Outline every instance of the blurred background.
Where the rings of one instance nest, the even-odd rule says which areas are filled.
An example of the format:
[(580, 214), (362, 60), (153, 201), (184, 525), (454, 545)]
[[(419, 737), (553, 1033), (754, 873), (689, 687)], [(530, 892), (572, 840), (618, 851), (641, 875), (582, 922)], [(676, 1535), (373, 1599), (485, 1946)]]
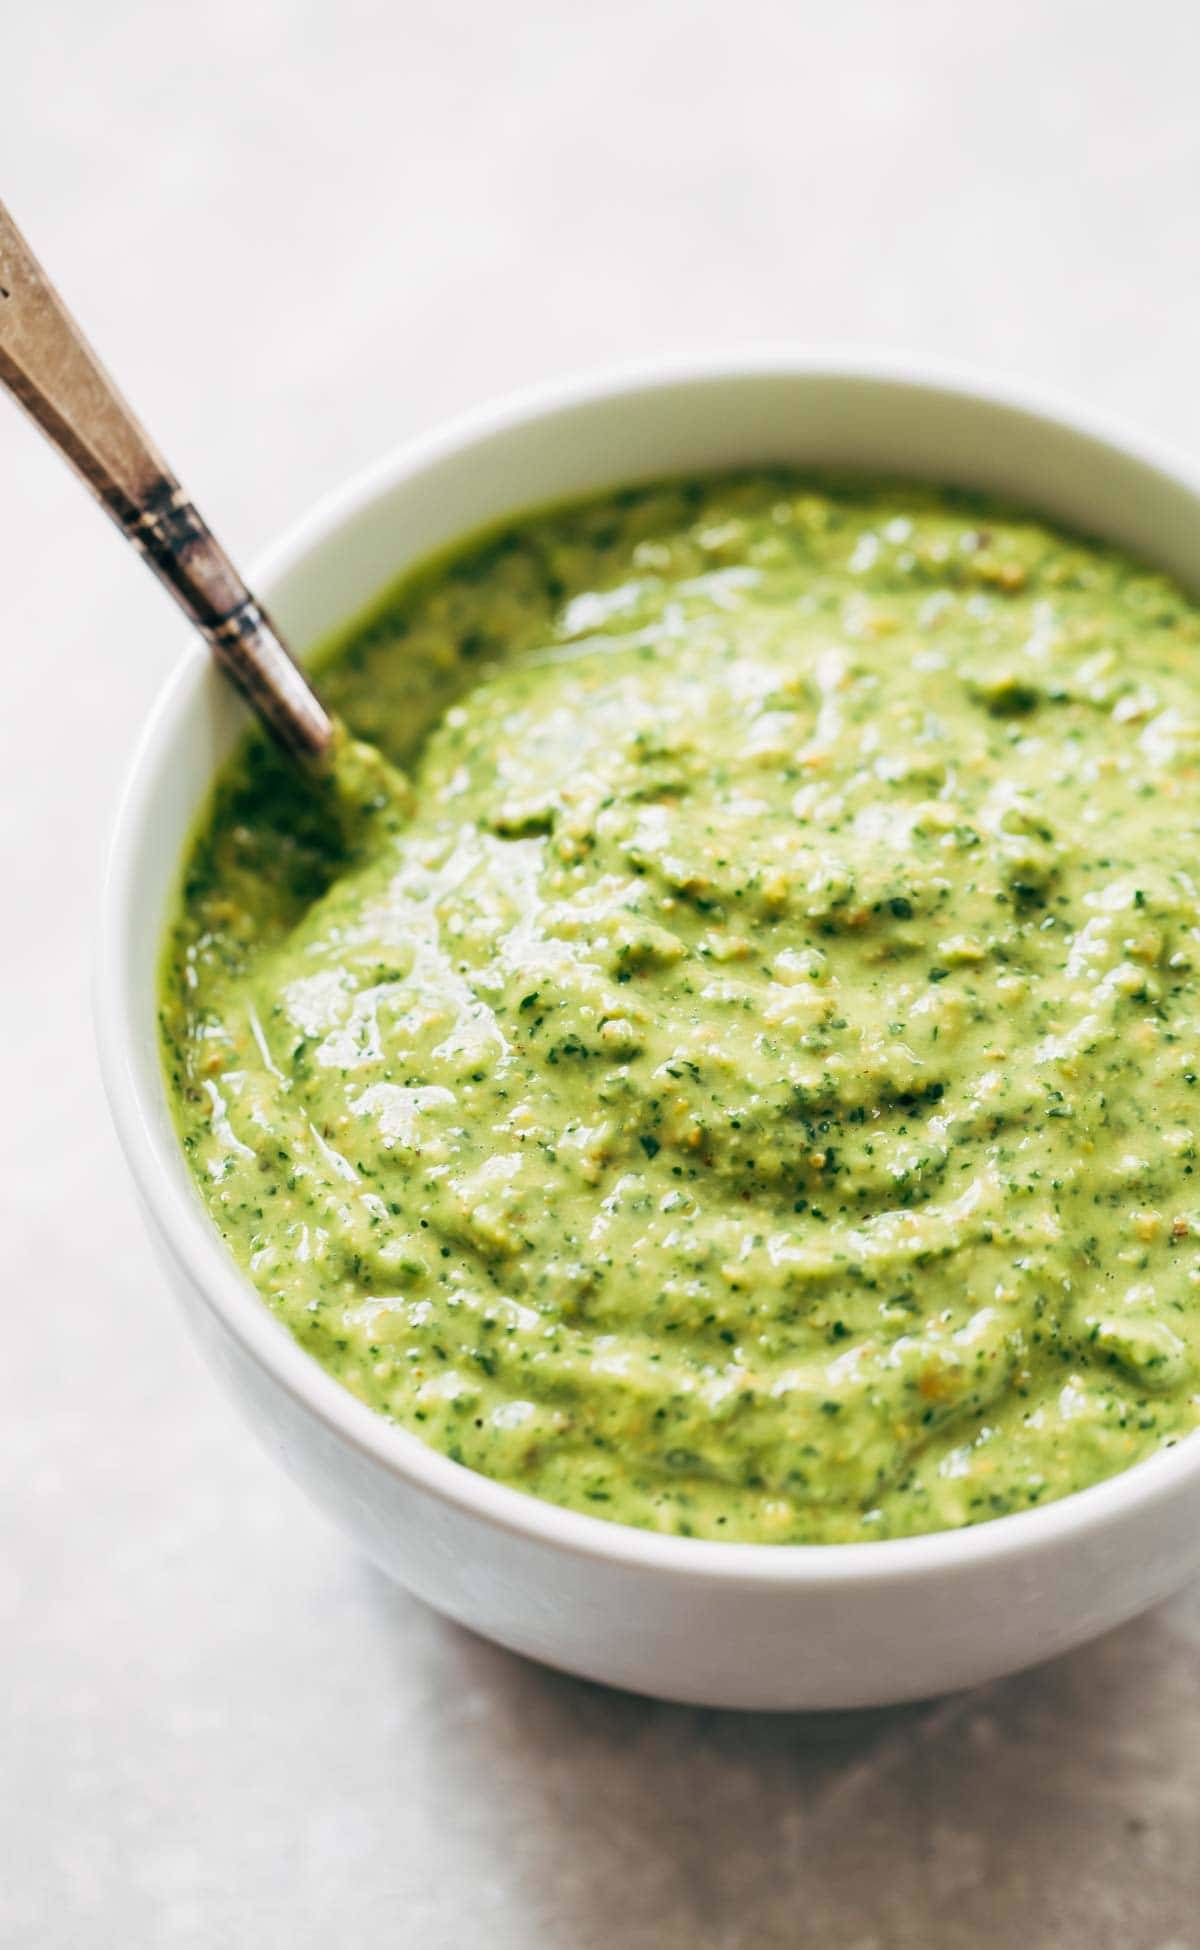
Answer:
[[(1200, 1595), (1195, 1590), (1088, 1651), (978, 1694), (890, 1713), (761, 1720), (651, 1705), (552, 1676), (472, 1640), (391, 1588), (313, 1515), (210, 1388), (152, 1267), (100, 1096), (87, 1004), (88, 925), (105, 825), (138, 725), (184, 638), (165, 599), (15, 410), (0, 400), (0, 600), (4, 1024), (0, 1172), (7, 1238), (0, 1375), (0, 1945), (42, 1947), (399, 1945), (724, 1950), (742, 1946), (1200, 1950)], [(328, 488), (408, 434), (493, 393), (577, 367), (672, 349), (782, 337), (899, 347), (1056, 385), (1198, 452), (1200, 18), (1188, 0), (1010, 0), (1001, 8), (950, 0), (605, 0), (605, 5), (367, 0), (41, 0), (3, 10), (0, 193), (234, 556), (246, 560)]]

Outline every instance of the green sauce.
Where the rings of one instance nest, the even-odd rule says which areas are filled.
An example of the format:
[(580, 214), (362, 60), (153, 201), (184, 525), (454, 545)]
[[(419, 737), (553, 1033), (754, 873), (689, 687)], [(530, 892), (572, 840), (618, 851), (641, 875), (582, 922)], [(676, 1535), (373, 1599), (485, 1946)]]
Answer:
[(327, 652), (323, 689), (354, 730), (408, 771), (412, 791), (375, 793), (355, 843), (259, 740), (227, 767), (187, 861), (161, 977), (163, 1058), (180, 1133), (204, 1198), (232, 1253), (297, 1340), (364, 1401), (467, 1466), (575, 1509), (710, 1539), (838, 1542), (956, 1527), (1043, 1503), (1122, 1469), (1194, 1428), (1200, 1406), (1200, 1182), (1194, 1182), (1200, 1067), (1200, 612), (1172, 584), (1115, 554), (956, 494), (759, 474), (636, 490), (525, 520), (411, 576)]

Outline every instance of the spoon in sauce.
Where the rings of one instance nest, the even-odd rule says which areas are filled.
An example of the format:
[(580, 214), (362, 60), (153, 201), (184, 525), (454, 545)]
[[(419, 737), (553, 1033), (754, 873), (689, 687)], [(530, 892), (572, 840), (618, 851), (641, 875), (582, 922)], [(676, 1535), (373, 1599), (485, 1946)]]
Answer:
[[(95, 356), (4, 207), (0, 203), (0, 379), (79, 475), (168, 589), (207, 642), (218, 663), (280, 745), (310, 771), (325, 775), (346, 740), (271, 622)], [(389, 769), (377, 753), (376, 781)]]

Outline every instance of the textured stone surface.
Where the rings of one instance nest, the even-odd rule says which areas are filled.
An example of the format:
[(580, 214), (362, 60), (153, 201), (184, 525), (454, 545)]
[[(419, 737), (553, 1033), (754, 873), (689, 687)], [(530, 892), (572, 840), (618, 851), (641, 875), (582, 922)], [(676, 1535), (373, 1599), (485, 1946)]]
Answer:
[[(101, 826), (138, 721), (182, 638), (161, 597), (13, 413), (0, 409), (0, 632), (4, 646), (3, 1174), (6, 1242), (0, 1375), (0, 1945), (46, 1950), (202, 1945), (302, 1950), (338, 1943), (644, 1950), (1011, 1950), (1200, 1950), (1200, 1595), (1195, 1591), (1078, 1656), (971, 1696), (890, 1714), (760, 1720), (653, 1706), (544, 1674), (445, 1625), (379, 1579), (309, 1512), (224, 1408), (161, 1297), (100, 1101), (86, 1001), (86, 936)], [(1195, 10), (1179, 4), (783, 4), (655, 0), (432, 7), (396, 0), (205, 0), (204, 7), (46, 0), (4, 15), (2, 190), (195, 493), (236, 551), (248, 555), (322, 490), (402, 435), (486, 393), (566, 367), (678, 345), (766, 336), (888, 341), (1061, 383), (1183, 445), (1200, 449)]]

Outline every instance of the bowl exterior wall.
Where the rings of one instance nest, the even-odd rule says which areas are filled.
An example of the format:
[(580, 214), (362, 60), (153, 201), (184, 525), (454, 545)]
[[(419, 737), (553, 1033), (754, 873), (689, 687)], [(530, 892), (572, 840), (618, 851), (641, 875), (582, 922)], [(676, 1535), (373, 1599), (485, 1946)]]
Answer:
[(852, 1579), (780, 1586), (671, 1577), (660, 1569), (565, 1553), (553, 1544), (504, 1530), (477, 1512), (452, 1505), (399, 1475), (320, 1422), (224, 1327), (147, 1212), (145, 1216), (167, 1278), (212, 1369), (262, 1443), (306, 1493), (381, 1569), (437, 1610), (514, 1651), (586, 1678), (650, 1695), (713, 1707), (780, 1710), (866, 1707), (923, 1698), (973, 1685), (1067, 1650), (1131, 1617), (1200, 1571), (1200, 1488), (1186, 1483), (1131, 1534), (1087, 1535), (1015, 1562), (947, 1563), (935, 1573), (866, 1585)]

